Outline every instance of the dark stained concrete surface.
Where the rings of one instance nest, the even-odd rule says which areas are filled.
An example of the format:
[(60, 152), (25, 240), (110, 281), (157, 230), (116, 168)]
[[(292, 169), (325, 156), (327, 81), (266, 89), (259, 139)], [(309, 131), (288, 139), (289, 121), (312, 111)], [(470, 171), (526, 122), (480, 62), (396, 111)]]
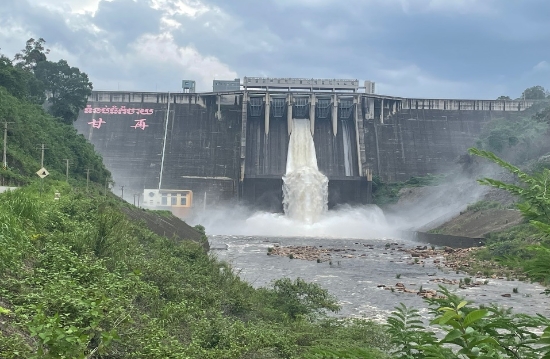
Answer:
[[(265, 134), (264, 115), (252, 116), (250, 111), (243, 115), (243, 93), (211, 94), (188, 94), (93, 92), (87, 109), (83, 110), (73, 126), (88, 139), (102, 156), (115, 181), (113, 192), (121, 196), (123, 185), (126, 200), (146, 189), (182, 189), (194, 191), (194, 207), (217, 205), (223, 202), (240, 199), (267, 210), (282, 211), (282, 177), (285, 172), (289, 137), (286, 117), (270, 117), (269, 134)], [(494, 117), (507, 116), (512, 120), (517, 113), (498, 111), (423, 109), (399, 110), (392, 114), (387, 110), (382, 122), (380, 118), (368, 119), (366, 110), (357, 114), (363, 137), (355, 132), (354, 114), (345, 120), (338, 120), (337, 136), (333, 136), (331, 118), (316, 119), (314, 137), (319, 169), (329, 178), (329, 208), (344, 203), (367, 203), (370, 197), (369, 186), (364, 175), (366, 168), (385, 181), (402, 181), (414, 176), (439, 173), (450, 168), (469, 147), (473, 146), (478, 135), (486, 124)], [(344, 121), (349, 121), (350, 136), (347, 140), (349, 164), (347, 174), (344, 164)], [(364, 149), (360, 172), (357, 154), (357, 142), (361, 143)], [(244, 163), (244, 175), (240, 172)], [(247, 123), (243, 127), (243, 116)]]
[(386, 181), (403, 181), (408, 179), (412, 176), (419, 176), (444, 172), (456, 164), (459, 156), (466, 153), (469, 147), (475, 146), (475, 142), (483, 128), (492, 118), (506, 116), (512, 119), (517, 113), (505, 113), (497, 111), (457, 111), (435, 110), (403, 110), (387, 118), (382, 124), (375, 120), (364, 120), (366, 154), (367, 158), (366, 167), (373, 169), (373, 173)]

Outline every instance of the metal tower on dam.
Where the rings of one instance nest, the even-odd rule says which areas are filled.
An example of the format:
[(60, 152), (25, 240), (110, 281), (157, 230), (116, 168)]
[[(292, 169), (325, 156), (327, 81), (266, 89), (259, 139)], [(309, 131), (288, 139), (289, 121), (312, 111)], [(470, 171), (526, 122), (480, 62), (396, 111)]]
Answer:
[(361, 88), (358, 80), (266, 78), (246, 77), (241, 85), (238, 79), (229, 81), (213, 80), (217, 92), (195, 93), (159, 93), (108, 91), (94, 91), (75, 124), (76, 129), (88, 139), (102, 156), (116, 183), (114, 190), (123, 185), (131, 193), (142, 193), (144, 205), (155, 203), (160, 195), (166, 203), (166, 191), (170, 201), (184, 201), (177, 191), (192, 190), (196, 208), (207, 208), (226, 201), (242, 200), (267, 210), (278, 211), (282, 209), (282, 177), (285, 171), (288, 143), (293, 118), (308, 118), (316, 149), (319, 169), (329, 178), (329, 205), (366, 203), (370, 202), (370, 187), (372, 175), (392, 181), (444, 170), (473, 143), (486, 122), (495, 116), (510, 116), (532, 105), (532, 101), (421, 99), (403, 98), (374, 94), (374, 83), (368, 82)]

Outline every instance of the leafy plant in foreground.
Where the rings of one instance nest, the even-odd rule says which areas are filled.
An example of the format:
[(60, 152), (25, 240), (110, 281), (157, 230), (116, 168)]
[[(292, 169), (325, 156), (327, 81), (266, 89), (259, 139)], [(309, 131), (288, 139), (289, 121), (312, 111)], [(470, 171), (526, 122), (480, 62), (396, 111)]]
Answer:
[(402, 302), (390, 315), (387, 320), (388, 326), (388, 333), (391, 335), (392, 343), (395, 347), (393, 354), (398, 355), (398, 358), (423, 358), (420, 351), (421, 347), (429, 343), (434, 343), (435, 339), (433, 332), (426, 331), (422, 321), (418, 309), (407, 308)]
[[(505, 190), (519, 197), (522, 201), (517, 205), (523, 216), (544, 236), (550, 236), (550, 170), (546, 168), (540, 172), (532, 174), (528, 174), (517, 167), (501, 159), (493, 153), (473, 148), (471, 148), (469, 153), (488, 159), (516, 175), (520, 183), (516, 184), (509, 183), (489, 178), (484, 178), (477, 181), (481, 184), (494, 187)], [(550, 249), (547, 244), (542, 242), (525, 247), (529, 255), (523, 263), (524, 270), (533, 278), (542, 281), (547, 281), (550, 270)]]
[(513, 314), (508, 310), (503, 310), (496, 307), (476, 307), (442, 287), (439, 289), (444, 296), (428, 300), (432, 309), (433, 318), (430, 324), (437, 327), (441, 339), (436, 339), (434, 332), (425, 328), (417, 311), (409, 309), (402, 304), (394, 311), (388, 320), (388, 331), (392, 336), (398, 358), (431, 358), (435, 359), (484, 358), (539, 358), (542, 349), (548, 351), (550, 347), (540, 348), (540, 344), (544, 344), (548, 339), (548, 328), (542, 338), (533, 332), (534, 328), (550, 324), (549, 320), (541, 316), (533, 317), (521, 314)]

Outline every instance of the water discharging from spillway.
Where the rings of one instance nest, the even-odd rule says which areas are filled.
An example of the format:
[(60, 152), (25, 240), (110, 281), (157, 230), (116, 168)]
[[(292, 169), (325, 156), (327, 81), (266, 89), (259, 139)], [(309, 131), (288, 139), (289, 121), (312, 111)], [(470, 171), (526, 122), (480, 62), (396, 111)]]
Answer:
[(352, 145), (351, 134), (350, 123), (347, 121), (342, 121), (343, 140), (344, 152), (344, 162), (345, 176), (353, 176), (352, 167), (353, 160), (352, 151)]
[(287, 159), (286, 172), (283, 178), (283, 204), (285, 215), (294, 220), (307, 223), (313, 223), (319, 220), (322, 214), (327, 211), (328, 193), (328, 178), (320, 172), (319, 173), (313, 138), (310, 129), (310, 123), (308, 119), (294, 119), (289, 144)]

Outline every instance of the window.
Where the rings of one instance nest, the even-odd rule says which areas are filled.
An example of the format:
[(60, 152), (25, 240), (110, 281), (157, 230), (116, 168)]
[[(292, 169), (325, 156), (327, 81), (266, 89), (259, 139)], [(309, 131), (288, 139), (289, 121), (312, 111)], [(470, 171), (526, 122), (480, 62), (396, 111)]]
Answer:
[(182, 196), (180, 199), (180, 205), (185, 206), (187, 205), (187, 196)]
[(177, 205), (177, 198), (175, 194), (174, 193), (171, 197), (171, 205)]
[(166, 195), (162, 195), (161, 204), (163, 205), (167, 205), (167, 197)]

